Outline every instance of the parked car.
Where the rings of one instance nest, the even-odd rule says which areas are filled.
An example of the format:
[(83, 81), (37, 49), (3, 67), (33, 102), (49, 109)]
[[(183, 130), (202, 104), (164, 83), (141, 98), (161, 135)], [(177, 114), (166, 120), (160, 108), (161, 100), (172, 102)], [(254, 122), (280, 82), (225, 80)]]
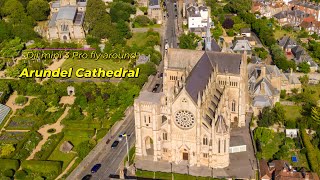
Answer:
[(154, 94), (157, 90), (156, 86), (155, 89), (154, 87), (152, 91)]
[(81, 179), (84, 180), (90, 180), (92, 177), (93, 176), (89, 174), (85, 176)]
[(159, 76), (161, 78), (163, 78), (163, 73), (160, 73)]
[(102, 164), (97, 164), (93, 166), (91, 170), (91, 173), (95, 173), (100, 169), (101, 165)]
[(160, 85), (161, 84), (157, 84), (156, 83), (155, 88), (158, 88)]
[(116, 148), (118, 146), (119, 142), (118, 140), (117, 140), (113, 142), (111, 146), (111, 148)]

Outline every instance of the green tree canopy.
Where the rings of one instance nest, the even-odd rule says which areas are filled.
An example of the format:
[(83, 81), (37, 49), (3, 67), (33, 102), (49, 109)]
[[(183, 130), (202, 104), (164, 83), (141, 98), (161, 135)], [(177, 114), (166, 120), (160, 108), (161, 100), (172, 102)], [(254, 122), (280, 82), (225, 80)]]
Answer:
[(179, 41), (180, 41), (179, 47), (183, 49), (196, 49), (197, 45), (198, 47), (198, 42), (202, 39), (194, 33), (190, 33), (188, 34), (183, 34), (179, 37)]
[(44, 0), (30, 0), (27, 6), (27, 10), (28, 14), (32, 17), (37, 21), (46, 20), (50, 12), (50, 8), (48, 2)]
[(298, 64), (299, 70), (301, 72), (306, 73), (306, 74), (310, 72), (310, 64), (309, 66), (308, 62), (303, 62)]

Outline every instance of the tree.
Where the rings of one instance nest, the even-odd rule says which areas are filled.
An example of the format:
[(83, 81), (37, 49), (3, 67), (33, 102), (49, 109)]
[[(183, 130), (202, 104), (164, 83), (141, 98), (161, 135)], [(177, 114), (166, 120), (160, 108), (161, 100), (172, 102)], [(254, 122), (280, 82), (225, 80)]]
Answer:
[(300, 82), (304, 85), (307, 85), (309, 81), (309, 79), (308, 75), (305, 75), (299, 78)]
[(4, 41), (4, 40), (8, 40), (8, 39), (12, 38), (12, 25), (8, 23), (7, 24), (4, 20), (0, 20), (0, 43)]
[(138, 17), (137, 15), (134, 21), (134, 22), (143, 27), (146, 26), (148, 26), (150, 22), (152, 22), (147, 16), (143, 15), (138, 15)]
[(43, 0), (30, 0), (27, 6), (27, 10), (28, 14), (32, 17), (37, 21), (46, 20), (50, 12), (50, 8), (48, 2)]
[(222, 26), (218, 23), (214, 29), (212, 31), (212, 35), (216, 40), (220, 39), (218, 38), (223, 35), (223, 31)]
[(286, 90), (281, 90), (280, 97), (281, 99), (285, 99), (286, 97)]
[(222, 25), (222, 27), (226, 29), (230, 29), (233, 28), (234, 22), (232, 19), (228, 18), (226, 19), (225, 19)]
[(311, 112), (311, 116), (314, 121), (319, 125), (320, 125), (320, 107), (312, 107)]
[(299, 63), (298, 65), (299, 71), (305, 73), (306, 74), (310, 72), (310, 64), (309, 66), (308, 62), (304, 62), (306, 61)]
[(120, 2), (115, 2), (111, 4), (110, 13), (111, 18), (112, 22), (118, 22), (122, 20), (125, 21), (129, 21), (130, 15), (130, 14), (134, 14), (136, 11), (135, 7), (128, 3)]
[(179, 41), (180, 41), (179, 47), (183, 49), (196, 49), (197, 45), (198, 47), (198, 42), (202, 39), (194, 33), (190, 33), (188, 34), (183, 34), (179, 37)]
[(19, 56), (21, 52), (24, 47), (24, 44), (22, 43), (20, 38), (16, 37), (15, 39), (11, 40), (8, 42), (4, 44), (4, 46), (0, 52), (0, 55), (3, 57), (11, 57), (11, 58)]
[(15, 151), (15, 149), (13, 145), (14, 144), (4, 144), (0, 146), (1, 148), (0, 147), (1, 151), (1, 157), (5, 157), (9, 155), (13, 152)]
[(128, 39), (132, 37), (132, 33), (131, 33), (129, 25), (124, 21), (122, 20), (118, 22), (116, 26), (116, 28), (120, 35), (121, 36), (126, 39)]

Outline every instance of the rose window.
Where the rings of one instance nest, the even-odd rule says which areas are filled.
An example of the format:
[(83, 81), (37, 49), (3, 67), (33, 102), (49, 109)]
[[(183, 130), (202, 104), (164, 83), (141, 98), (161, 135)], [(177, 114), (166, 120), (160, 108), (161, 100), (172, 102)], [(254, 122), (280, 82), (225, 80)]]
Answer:
[(180, 127), (180, 128), (184, 128), (186, 129), (191, 128), (193, 127), (195, 123), (195, 119), (192, 113), (188, 111), (184, 110), (180, 110), (182, 111), (178, 111), (175, 115), (175, 121), (176, 125)]

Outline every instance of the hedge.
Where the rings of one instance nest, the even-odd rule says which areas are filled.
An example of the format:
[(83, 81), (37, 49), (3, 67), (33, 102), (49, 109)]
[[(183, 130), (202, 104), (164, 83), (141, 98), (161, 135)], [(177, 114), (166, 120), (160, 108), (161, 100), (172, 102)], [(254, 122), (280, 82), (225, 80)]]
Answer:
[(19, 160), (11, 159), (0, 159), (0, 171), (2, 171), (10, 169), (17, 170), (19, 168), (20, 164)]
[(307, 151), (307, 157), (309, 165), (312, 171), (319, 173), (319, 160), (317, 158), (317, 153), (316, 149), (315, 149), (310, 141), (310, 137), (307, 134), (305, 130), (306, 129), (300, 129), (301, 134), (303, 142), (304, 145)]
[(14, 155), (13, 158), (23, 160), (27, 158), (32, 152), (32, 151), (38, 144), (42, 139), (42, 136), (37, 132), (31, 132), (29, 136), (24, 141), (23, 140), (24, 144), (18, 144)]
[(100, 122), (89, 122), (73, 121), (64, 121), (61, 123), (65, 125), (65, 127), (70, 128), (83, 128), (94, 129), (92, 128), (100, 129), (102, 125), (102, 123)]
[(49, 138), (43, 146), (42, 145), (41, 151), (37, 152), (35, 155), (34, 159), (37, 160), (47, 160), (52, 153), (58, 145), (63, 138), (64, 137), (64, 133), (62, 132), (63, 133), (55, 134), (53, 135), (49, 137)]
[(21, 164), (22, 169), (28, 172), (38, 173), (45, 174), (56, 174), (56, 175), (60, 174), (62, 170), (62, 166), (63, 162), (59, 161), (49, 161), (31, 160), (25, 160), (27, 161), (23, 161)]
[(92, 138), (94, 136), (95, 132), (92, 128), (92, 130), (88, 129), (73, 129), (65, 128), (63, 131), (65, 136), (67, 137), (71, 137), (86, 138)]

